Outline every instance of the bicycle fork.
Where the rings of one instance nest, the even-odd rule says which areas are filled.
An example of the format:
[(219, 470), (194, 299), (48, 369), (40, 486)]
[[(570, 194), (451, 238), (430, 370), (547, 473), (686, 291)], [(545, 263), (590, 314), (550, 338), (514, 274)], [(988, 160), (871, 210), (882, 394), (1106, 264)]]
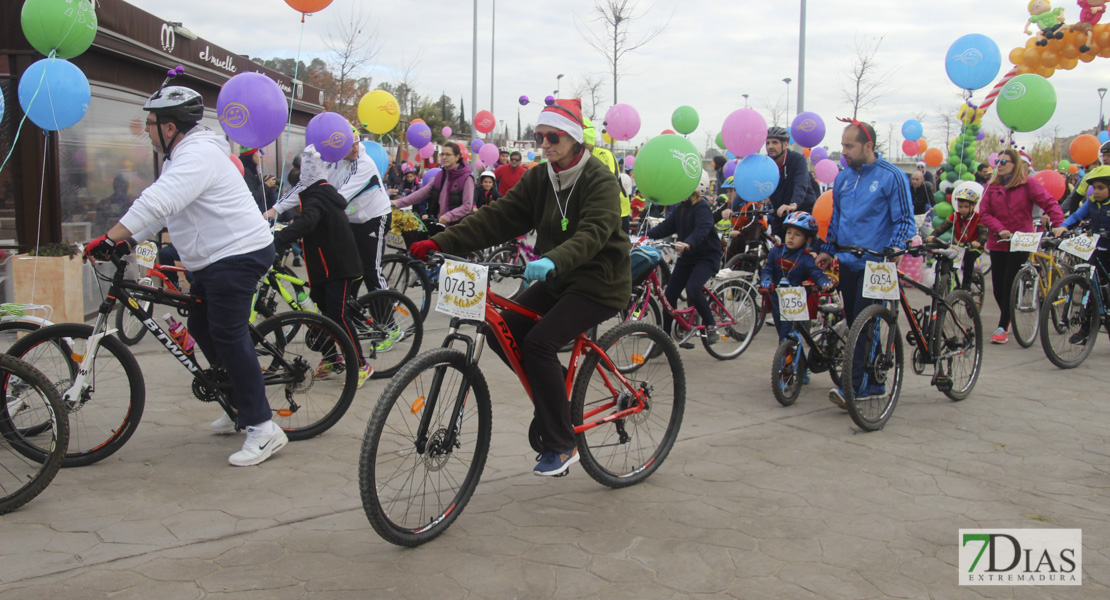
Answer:
[[(441, 389), (448, 367), (444, 365), (436, 368), (430, 387), (422, 402), (419, 397), (410, 409), (414, 412), (422, 409), (423, 413), (416, 434), (415, 446), (417, 453), (422, 455), (426, 453), (433, 457), (449, 453), (455, 449), (461, 447), (458, 436), (462, 424), (463, 414), (469, 391), (468, 382), (464, 371), (449, 419), (450, 427), (441, 436), (438, 432), (430, 437), (429, 432), (435, 408), (440, 399)], [(484, 347), (484, 336), (479, 337), (477, 341), (457, 333), (458, 323), (453, 321), (442, 347), (449, 347), (454, 340), (462, 340), (466, 345), (466, 365), (476, 364)], [(441, 438), (431, 442), (431, 438)]]

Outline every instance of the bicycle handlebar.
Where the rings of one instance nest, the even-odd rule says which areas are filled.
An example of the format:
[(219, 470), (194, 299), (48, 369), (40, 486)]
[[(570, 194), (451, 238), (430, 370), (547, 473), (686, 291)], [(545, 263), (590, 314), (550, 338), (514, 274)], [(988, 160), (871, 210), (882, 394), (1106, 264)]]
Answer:
[(429, 252), (426, 261), (429, 265), (438, 266), (442, 265), (446, 260), (450, 260), (485, 266), (491, 270), (504, 277), (510, 277), (520, 279), (524, 279), (525, 266), (505, 263), (488, 263), (476, 262), (463, 257), (456, 256), (441, 252)]

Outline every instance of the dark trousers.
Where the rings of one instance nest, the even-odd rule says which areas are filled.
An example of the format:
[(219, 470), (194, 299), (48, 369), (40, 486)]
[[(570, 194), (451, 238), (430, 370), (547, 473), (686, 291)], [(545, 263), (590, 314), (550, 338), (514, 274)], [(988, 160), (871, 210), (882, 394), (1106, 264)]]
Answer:
[(975, 263), (982, 254), (982, 250), (975, 250), (971, 248), (967, 248), (964, 255), (962, 267), (961, 285), (959, 289), (966, 290), (970, 290), (971, 282), (975, 267)]
[[(685, 262), (679, 259), (675, 264), (667, 285), (664, 295), (668, 303), (677, 310), (677, 300), (684, 289), (688, 302), (693, 306), (706, 327), (712, 327), (716, 325), (708, 299), (702, 292), (702, 288), (705, 284), (719, 269), (719, 261), (701, 260), (697, 262)], [(664, 331), (670, 331), (673, 318), (670, 314), (664, 313), (663, 318)]]
[(265, 248), (249, 253), (225, 258), (194, 272), (191, 293), (204, 301), (197, 307), (190, 310), (187, 327), (209, 363), (224, 368), (231, 382), (240, 427), (253, 426), (271, 420), (272, 414), (265, 392), (260, 365), (248, 327), (252, 299), (262, 278), (274, 261), (275, 249), (273, 243)]
[[(312, 300), (321, 308), (323, 314), (332, 320), (344, 330), (355, 346), (359, 360), (360, 366), (365, 364), (364, 356), (354, 322), (348, 306), (348, 296), (352, 295), (352, 288), (357, 285), (356, 280), (348, 279), (332, 279), (313, 287), (311, 291)], [(322, 351), (324, 355), (331, 356), (335, 354), (334, 344), (330, 342)]]
[[(843, 297), (845, 313), (849, 326), (853, 326), (857, 316), (867, 307), (882, 301), (862, 297), (865, 270), (855, 271), (846, 268), (842, 265), (839, 273), (840, 277), (839, 288)], [(861, 389), (864, 371), (865, 356), (867, 352), (866, 344), (859, 344), (855, 346), (853, 357), (852, 388), (858, 393), (867, 391)]]
[(631, 229), (630, 230), (631, 224), (631, 216), (625, 216), (621, 218), (621, 229), (626, 235), (630, 233)]
[(998, 328), (1008, 329), (1010, 324), (1010, 307), (1011, 289), (1017, 273), (1027, 260), (1028, 252), (1017, 252), (990, 250), (993, 295), (1000, 310)]
[[(385, 238), (392, 215), (388, 214), (371, 219), (363, 223), (351, 223), (351, 228), (364, 270), (363, 281), (369, 291), (384, 289), (388, 287), (381, 273), (380, 259), (384, 253)], [(358, 295), (360, 282), (356, 281), (352, 287), (352, 295)]]
[[(514, 301), (545, 315), (538, 321), (507, 311), (501, 313), (520, 349), (524, 368), (531, 386), (536, 420), (546, 451), (565, 452), (575, 448), (576, 444), (565, 385), (565, 373), (558, 356), (558, 349), (571, 341), (581, 333), (614, 315), (617, 311), (578, 294), (568, 293), (559, 298), (554, 297), (542, 283), (533, 283)], [(490, 333), (489, 345), (508, 364), (507, 358)]]

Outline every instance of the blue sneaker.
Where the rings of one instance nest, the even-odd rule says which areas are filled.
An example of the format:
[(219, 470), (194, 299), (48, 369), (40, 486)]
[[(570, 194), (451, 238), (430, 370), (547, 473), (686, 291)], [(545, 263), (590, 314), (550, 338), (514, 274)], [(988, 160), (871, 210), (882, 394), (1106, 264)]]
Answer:
[(870, 385), (863, 389), (857, 396), (857, 398), (862, 399), (877, 396), (884, 396), (886, 393), (885, 385), (879, 384), (873, 384), (875, 385)]
[(558, 476), (564, 474), (571, 465), (579, 461), (579, 456), (576, 448), (568, 452), (563, 452), (545, 451), (539, 454), (537, 459), (538, 463), (533, 471), (535, 475), (542, 476)]
[(806, 368), (802, 376), (801, 382), (802, 386), (810, 383), (810, 372), (808, 368)]
[(843, 410), (847, 410), (847, 405), (843, 393), (840, 388), (833, 388), (829, 391), (828, 400)]

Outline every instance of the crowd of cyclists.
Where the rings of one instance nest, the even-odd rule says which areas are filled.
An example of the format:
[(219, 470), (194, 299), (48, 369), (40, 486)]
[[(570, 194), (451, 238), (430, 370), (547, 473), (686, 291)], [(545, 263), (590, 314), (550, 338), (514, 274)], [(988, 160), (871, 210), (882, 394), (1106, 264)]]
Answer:
[[(673, 306), (683, 293), (701, 319), (706, 344), (716, 343), (721, 336), (701, 288), (730, 264), (754, 274), (782, 340), (791, 328), (781, 319), (775, 287), (811, 285), (826, 295), (836, 289), (847, 324), (877, 300), (864, 295), (866, 262), (859, 247), (876, 253), (908, 247), (921, 232), (928, 243), (945, 236), (967, 249), (961, 266), (966, 286), (980, 252), (990, 252), (994, 293), (1001, 315), (992, 341), (1004, 344), (1009, 323), (1010, 286), (1026, 255), (1007, 248), (1011, 235), (1035, 228), (1033, 206), (1039, 206), (1055, 236), (1088, 220), (1096, 232), (1110, 225), (1110, 166), (1093, 168), (1076, 188), (1079, 198), (1066, 221), (1063, 210), (1029, 174), (1031, 167), (1019, 151), (1004, 150), (987, 185), (960, 185), (949, 198), (958, 208), (937, 230), (920, 229), (909, 175), (876, 152), (876, 134), (870, 123), (846, 119), (840, 143), (845, 165), (831, 185), (832, 211), (824, 228), (813, 215), (820, 189), (803, 154), (791, 148), (787, 129), (770, 127), (765, 151), (779, 168), (779, 183), (771, 197), (753, 203), (739, 196), (720, 159), (686, 200), (665, 208), (638, 194), (632, 167), (594, 143), (597, 134), (576, 99), (556, 101), (541, 111), (533, 137), (543, 160), (526, 166), (520, 151), (502, 151), (498, 164), (475, 170), (462, 144), (449, 140), (424, 164), (396, 161), (382, 174), (357, 140), (343, 161), (325, 164), (310, 145), (289, 174), (289, 189), (272, 207), (271, 178), (243, 177), (227, 159), (232, 148), (223, 136), (198, 124), (204, 111), (199, 93), (184, 87), (165, 85), (146, 102), (146, 132), (164, 161), (159, 179), (141, 194), (118, 223), (85, 247), (88, 257), (100, 260), (128, 253), (133, 242), (151, 239), (164, 227), (192, 281), (191, 293), (204, 299), (204, 309), (190, 312), (187, 325), (209, 363), (224, 365), (231, 377), (238, 408), (237, 421), (222, 417), (210, 426), (216, 432), (247, 431), (243, 448), (228, 459), (233, 466), (257, 465), (285, 446), (288, 438), (271, 418), (247, 328), (254, 286), (274, 261), (275, 249), (295, 244), (306, 262), (314, 302), (335, 322), (353, 331), (345, 300), (363, 284), (370, 290), (388, 287), (380, 266), (391, 224), (403, 212), (416, 216), (424, 233), (406, 238), (411, 256), (425, 260), (432, 251), (462, 255), (533, 235), (536, 258), (527, 263), (525, 278), (531, 282), (514, 301), (545, 315), (537, 321), (506, 315), (533, 384), (537, 420), (545, 447), (534, 470), (537, 475), (558, 476), (578, 459), (558, 351), (574, 338), (627, 309), (634, 288), (629, 257), (633, 246), (648, 239), (672, 238), (676, 254), (664, 295)], [(886, 385), (863, 378), (864, 356), (852, 356), (853, 371), (828, 393), (829, 400), (844, 409), (847, 397), (860, 401), (890, 393)], [(268, 217), (292, 220), (290, 227), (273, 233)], [(1110, 243), (1104, 236), (1096, 253), (1099, 260), (1110, 258)], [(360, 351), (360, 385), (373, 370)], [(319, 364), (315, 375), (325, 378), (336, 365)], [(422, 186), (422, 169), (440, 169)]]

